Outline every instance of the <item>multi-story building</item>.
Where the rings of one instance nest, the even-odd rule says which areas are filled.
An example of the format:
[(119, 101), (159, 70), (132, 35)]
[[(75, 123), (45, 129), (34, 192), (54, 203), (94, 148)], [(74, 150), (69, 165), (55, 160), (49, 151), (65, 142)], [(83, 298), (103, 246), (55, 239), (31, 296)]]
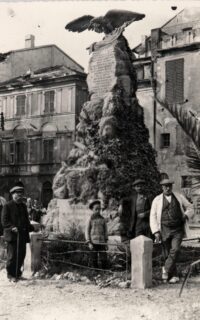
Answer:
[(182, 104), (182, 108), (192, 109), (198, 117), (200, 113), (200, 89), (199, 91), (200, 75), (199, 69), (200, 63), (200, 8), (184, 9), (169, 21), (159, 28), (151, 30), (151, 35), (148, 37), (143, 37), (142, 42), (133, 50), (138, 56), (134, 63), (137, 70), (138, 80), (138, 90), (137, 94), (140, 104), (144, 107), (146, 124), (150, 131), (151, 141), (157, 151), (157, 161), (160, 171), (163, 175), (167, 174), (175, 180), (175, 188), (184, 192), (189, 196), (191, 184), (191, 174), (188, 169), (186, 161), (186, 152), (191, 144), (190, 138), (186, 136), (177, 121), (171, 116), (169, 112), (155, 101), (152, 87), (152, 79), (157, 80), (153, 82), (157, 87), (158, 97), (162, 100), (168, 103), (175, 103)]
[(55, 174), (58, 170), (62, 161), (66, 160), (69, 153), (72, 147), (75, 136), (75, 129), (82, 104), (87, 100), (87, 94), (86, 75), (82, 67), (56, 46), (54, 45), (35, 47), (33, 42), (34, 38), (31, 36), (26, 39), (26, 48), (21, 50), (12, 51), (3, 55), (0, 64), (0, 112), (3, 112), (5, 130), (0, 132), (0, 173), (1, 179), (0, 194), (8, 198), (9, 194), (9, 190), (15, 182), (20, 181), (25, 186), (27, 195), (40, 200), (45, 207), (52, 196), (52, 181)]

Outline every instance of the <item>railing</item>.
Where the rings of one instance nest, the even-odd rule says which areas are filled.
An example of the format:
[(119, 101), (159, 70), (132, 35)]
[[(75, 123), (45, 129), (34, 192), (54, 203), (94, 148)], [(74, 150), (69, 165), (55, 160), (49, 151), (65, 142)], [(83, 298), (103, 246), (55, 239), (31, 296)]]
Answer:
[(128, 279), (128, 275), (130, 263), (130, 249), (128, 243), (99, 243), (102, 247), (101, 250), (96, 250), (95, 244), (93, 249), (89, 249), (85, 241), (80, 241), (64, 239), (48, 239), (38, 234), (31, 234), (32, 258), (31, 266), (33, 274), (41, 268), (48, 270), (54, 265), (58, 264), (70, 266), (74, 268), (86, 269), (101, 272), (114, 274), (116, 272), (124, 272), (125, 277), (124, 281)]

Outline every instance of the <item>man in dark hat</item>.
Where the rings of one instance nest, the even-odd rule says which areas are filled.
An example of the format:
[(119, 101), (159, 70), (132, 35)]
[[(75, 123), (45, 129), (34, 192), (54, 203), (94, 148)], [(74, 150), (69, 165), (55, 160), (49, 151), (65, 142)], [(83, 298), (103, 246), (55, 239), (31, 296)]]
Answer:
[(129, 216), (129, 227), (127, 235), (131, 239), (141, 235), (143, 235), (151, 238), (151, 233), (150, 229), (149, 220), (151, 204), (151, 199), (144, 194), (144, 187), (145, 181), (142, 179), (138, 179), (133, 182), (134, 192), (129, 198), (123, 199), (119, 209), (119, 214), (123, 214), (125, 216)]
[(92, 252), (91, 253), (92, 263), (94, 268), (103, 267), (101, 268), (106, 268), (107, 262), (106, 244), (108, 239), (107, 227), (106, 222), (104, 218), (101, 214), (101, 202), (99, 199), (95, 199), (89, 202), (89, 209), (92, 210), (92, 213), (88, 220), (86, 224), (85, 237), (90, 249)]
[(163, 193), (159, 195), (153, 200), (150, 215), (150, 225), (152, 232), (155, 236), (156, 242), (162, 242), (163, 256), (165, 261), (164, 265), (162, 269), (162, 277), (165, 282), (169, 280), (169, 283), (175, 283), (179, 281), (179, 279), (176, 268), (176, 263), (182, 240), (185, 235), (185, 227), (188, 220), (192, 217), (194, 213), (193, 206), (183, 195), (172, 191), (173, 187), (173, 181), (169, 179), (163, 179), (160, 183), (162, 187)]
[(26, 243), (30, 242), (29, 232), (34, 230), (29, 221), (27, 209), (26, 205), (23, 203), (24, 197), (24, 189), (22, 185), (15, 185), (10, 191), (12, 196), (12, 200), (5, 204), (2, 211), (2, 223), (3, 229), (4, 239), (7, 243), (7, 265), (6, 263), (7, 276), (9, 280), (14, 282), (19, 279), (23, 279), (22, 274), (21, 268), (24, 262), (25, 257), (26, 253)]

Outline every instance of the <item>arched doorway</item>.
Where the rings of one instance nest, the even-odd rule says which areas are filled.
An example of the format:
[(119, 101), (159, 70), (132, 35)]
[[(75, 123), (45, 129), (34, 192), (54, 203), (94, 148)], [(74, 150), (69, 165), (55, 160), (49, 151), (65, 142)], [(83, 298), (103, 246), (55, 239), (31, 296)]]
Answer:
[(52, 186), (51, 182), (47, 181), (43, 183), (42, 190), (42, 197), (41, 195), (42, 200), (42, 204), (46, 209), (48, 205), (48, 204), (52, 198), (53, 196)]

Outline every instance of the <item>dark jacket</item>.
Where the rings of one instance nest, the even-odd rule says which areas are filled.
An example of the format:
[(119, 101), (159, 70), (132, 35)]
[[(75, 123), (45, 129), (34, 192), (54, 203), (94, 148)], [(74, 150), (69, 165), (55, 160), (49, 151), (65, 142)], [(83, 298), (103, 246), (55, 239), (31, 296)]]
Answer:
[[(134, 193), (132, 196), (122, 199), (120, 213), (122, 216), (126, 217), (126, 219), (128, 227), (128, 234), (134, 234), (136, 224), (136, 220), (137, 216), (136, 213), (136, 209), (137, 193)], [(150, 211), (151, 207), (151, 203), (152, 201), (150, 197), (144, 196), (145, 197), (144, 212), (145, 217), (143, 218), (145, 222), (146, 221), (149, 222)]]
[[(131, 209), (130, 226), (129, 231), (133, 231), (134, 227), (135, 227), (136, 219), (136, 208), (137, 194), (134, 194), (131, 198)], [(144, 196), (144, 202), (145, 200), (144, 207), (144, 217), (143, 219), (149, 222), (150, 211), (151, 207), (151, 203), (152, 201), (146, 196)]]
[(4, 240), (8, 242), (12, 242), (17, 240), (17, 233), (13, 232), (11, 228), (17, 227), (19, 231), (20, 236), (23, 237), (24, 242), (30, 242), (29, 232), (34, 230), (33, 226), (30, 224), (26, 205), (22, 202), (19, 206), (14, 200), (12, 200), (7, 203), (4, 206), (2, 210), (1, 220), (3, 228), (3, 230)]

